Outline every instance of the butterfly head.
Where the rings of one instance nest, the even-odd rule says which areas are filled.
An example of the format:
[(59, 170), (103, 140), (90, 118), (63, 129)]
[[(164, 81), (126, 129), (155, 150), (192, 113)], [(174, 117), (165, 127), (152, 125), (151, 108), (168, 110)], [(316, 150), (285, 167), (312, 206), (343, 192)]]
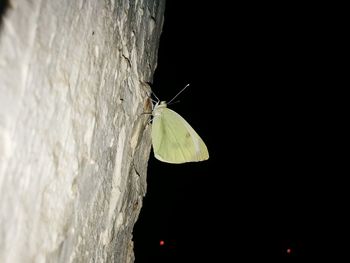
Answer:
[(167, 108), (167, 104), (166, 101), (160, 101), (159, 103), (158, 101), (154, 107), (155, 108), (159, 109), (162, 108)]
[(167, 107), (167, 102), (165, 101), (161, 101), (159, 105), (161, 107)]

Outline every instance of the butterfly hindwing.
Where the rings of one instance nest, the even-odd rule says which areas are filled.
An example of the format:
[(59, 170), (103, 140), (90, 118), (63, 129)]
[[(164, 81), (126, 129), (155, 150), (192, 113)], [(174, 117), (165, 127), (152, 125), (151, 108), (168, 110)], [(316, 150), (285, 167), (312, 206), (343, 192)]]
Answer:
[(163, 162), (174, 163), (180, 163), (198, 161), (207, 160), (209, 156), (207, 149), (203, 141), (190, 125), (177, 113), (167, 108), (157, 108), (156, 107), (152, 125), (152, 140), (155, 157)]

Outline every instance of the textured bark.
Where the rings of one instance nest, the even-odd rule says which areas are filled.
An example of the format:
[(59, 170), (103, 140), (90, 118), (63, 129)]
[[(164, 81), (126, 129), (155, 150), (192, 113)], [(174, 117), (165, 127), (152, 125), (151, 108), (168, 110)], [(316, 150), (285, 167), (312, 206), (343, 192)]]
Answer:
[(36, 1), (12, 0), (1, 21), (0, 34), (0, 262), (134, 262), (132, 230), (139, 213), (146, 187), (146, 172), (150, 149), (150, 129), (147, 124), (148, 116), (142, 113), (150, 110), (147, 106), (149, 87), (144, 83), (151, 81), (156, 66), (158, 45), (163, 19), (165, 0), (148, 0), (132, 1), (60, 0)]

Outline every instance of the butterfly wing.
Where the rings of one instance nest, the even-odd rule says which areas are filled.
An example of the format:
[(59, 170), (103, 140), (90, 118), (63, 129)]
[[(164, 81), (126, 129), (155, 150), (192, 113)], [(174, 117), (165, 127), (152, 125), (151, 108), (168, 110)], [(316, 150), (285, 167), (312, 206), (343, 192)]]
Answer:
[(167, 108), (162, 108), (160, 109), (155, 109), (156, 112), (153, 119), (152, 126), (152, 141), (154, 153), (156, 158), (161, 161), (171, 163), (181, 163), (207, 160), (209, 156), (207, 148), (205, 144), (198, 134), (194, 130), (179, 114)]

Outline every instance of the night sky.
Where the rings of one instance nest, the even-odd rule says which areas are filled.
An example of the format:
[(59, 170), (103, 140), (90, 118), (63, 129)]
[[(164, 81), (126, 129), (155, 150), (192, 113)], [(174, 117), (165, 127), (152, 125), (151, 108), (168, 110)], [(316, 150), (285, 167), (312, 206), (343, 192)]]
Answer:
[(321, 32), (324, 28), (317, 6), (293, 3), (285, 4), (234, 4), (229, 6), (227, 2), (212, 1), (211, 5), (200, 2), (167, 0), (165, 19), (159, 51), (158, 66), (152, 87), (157, 96), (162, 100), (169, 100), (187, 84), (192, 85), (179, 96), (180, 102), (170, 106), (188, 121), (206, 143), (210, 156), (209, 161), (176, 165), (163, 163), (155, 159), (152, 151), (149, 162), (147, 194), (134, 233), (136, 263), (157, 262), (246, 262), (242, 259), (275, 259), (279, 262), (298, 262), (302, 259), (335, 258), (347, 251), (340, 237), (345, 233), (340, 226), (342, 216), (338, 211), (344, 192), (334, 190), (337, 185), (335, 178), (339, 175), (329, 151), (330, 145), (327, 139), (329, 113), (327, 109), (327, 97), (322, 88), (327, 82), (322, 70), (323, 59), (322, 48), (319, 44)]

